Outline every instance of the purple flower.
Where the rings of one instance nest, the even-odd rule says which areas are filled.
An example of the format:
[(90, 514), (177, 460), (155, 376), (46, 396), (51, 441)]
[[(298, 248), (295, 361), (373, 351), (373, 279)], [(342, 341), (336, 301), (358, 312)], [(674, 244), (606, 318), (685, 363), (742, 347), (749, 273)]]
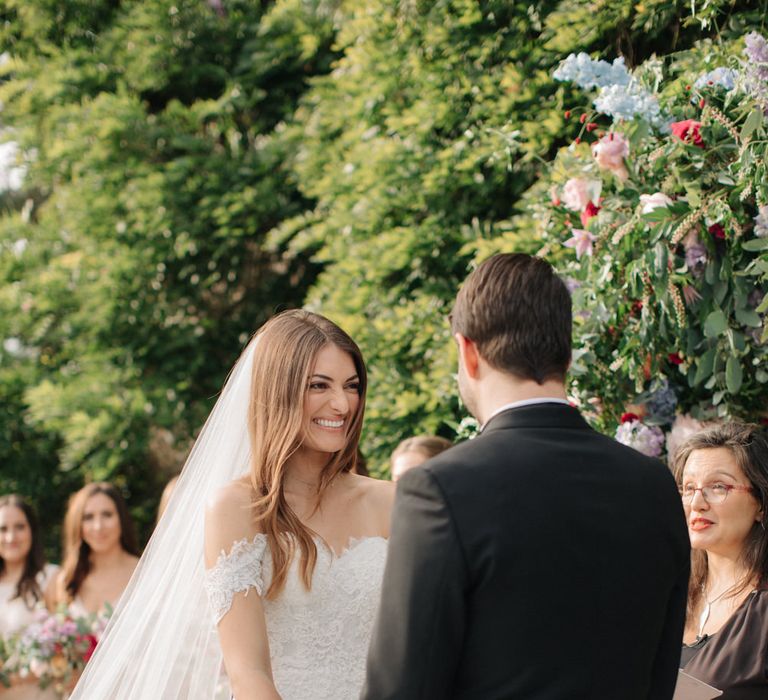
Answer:
[(757, 216), (754, 219), (754, 232), (757, 237), (768, 237), (768, 205), (759, 207)]
[(685, 252), (686, 265), (693, 275), (697, 275), (706, 264), (708, 260), (706, 247), (699, 242), (688, 247)]

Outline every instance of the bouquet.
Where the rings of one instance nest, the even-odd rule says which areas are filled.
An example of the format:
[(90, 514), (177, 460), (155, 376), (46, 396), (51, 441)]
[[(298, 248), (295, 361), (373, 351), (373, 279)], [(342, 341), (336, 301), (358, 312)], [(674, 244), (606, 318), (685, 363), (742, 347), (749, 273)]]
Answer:
[(111, 614), (111, 608), (104, 613), (74, 618), (63, 609), (52, 614), (43, 610), (38, 613), (34, 621), (14, 638), (5, 641), (3, 672), (8, 676), (14, 675), (21, 678), (36, 677), (40, 688), (52, 687), (63, 696), (74, 684), (92, 655)]

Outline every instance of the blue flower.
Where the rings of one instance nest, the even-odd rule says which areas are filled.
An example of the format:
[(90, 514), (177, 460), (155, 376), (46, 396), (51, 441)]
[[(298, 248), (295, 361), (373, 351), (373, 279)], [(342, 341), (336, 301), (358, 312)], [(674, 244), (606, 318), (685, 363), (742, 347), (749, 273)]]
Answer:
[(724, 67), (719, 67), (702, 75), (695, 81), (694, 86), (698, 89), (705, 88), (711, 86), (718, 86), (723, 88), (727, 91), (733, 90), (736, 85), (736, 80), (739, 74), (736, 70)]
[(613, 85), (629, 85), (631, 77), (625, 66), (623, 57), (616, 58), (612, 64), (602, 60), (593, 60), (587, 53), (569, 54), (552, 75), (556, 80), (574, 82), (583, 89), (590, 89), (596, 87), (605, 87)]

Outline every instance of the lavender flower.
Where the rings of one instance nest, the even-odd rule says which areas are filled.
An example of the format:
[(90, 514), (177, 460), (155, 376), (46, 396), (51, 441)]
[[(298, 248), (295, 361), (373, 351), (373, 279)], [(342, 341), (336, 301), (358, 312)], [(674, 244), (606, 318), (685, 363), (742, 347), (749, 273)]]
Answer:
[(757, 100), (764, 112), (768, 115), (768, 41), (761, 35), (756, 32), (751, 32), (745, 38), (745, 45), (744, 54), (747, 59), (745, 67), (745, 88), (750, 95)]
[(638, 420), (631, 420), (625, 422), (618, 426), (615, 437), (617, 441), (631, 447), (644, 454), (651, 457), (658, 457), (662, 454), (665, 442), (665, 437), (663, 431), (657, 426), (648, 426)]
[(754, 234), (758, 237), (768, 237), (768, 205), (759, 206), (758, 214), (754, 219)]

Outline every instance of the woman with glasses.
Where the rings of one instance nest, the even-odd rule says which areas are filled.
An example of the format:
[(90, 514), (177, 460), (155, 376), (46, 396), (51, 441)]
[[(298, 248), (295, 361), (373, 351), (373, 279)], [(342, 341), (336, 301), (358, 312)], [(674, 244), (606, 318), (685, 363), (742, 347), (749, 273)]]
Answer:
[(681, 665), (685, 672), (724, 691), (722, 700), (755, 700), (768, 698), (768, 513), (768, 437), (764, 429), (752, 424), (728, 423), (693, 435), (676, 452), (674, 466), (687, 519), (692, 551), (692, 565)]

